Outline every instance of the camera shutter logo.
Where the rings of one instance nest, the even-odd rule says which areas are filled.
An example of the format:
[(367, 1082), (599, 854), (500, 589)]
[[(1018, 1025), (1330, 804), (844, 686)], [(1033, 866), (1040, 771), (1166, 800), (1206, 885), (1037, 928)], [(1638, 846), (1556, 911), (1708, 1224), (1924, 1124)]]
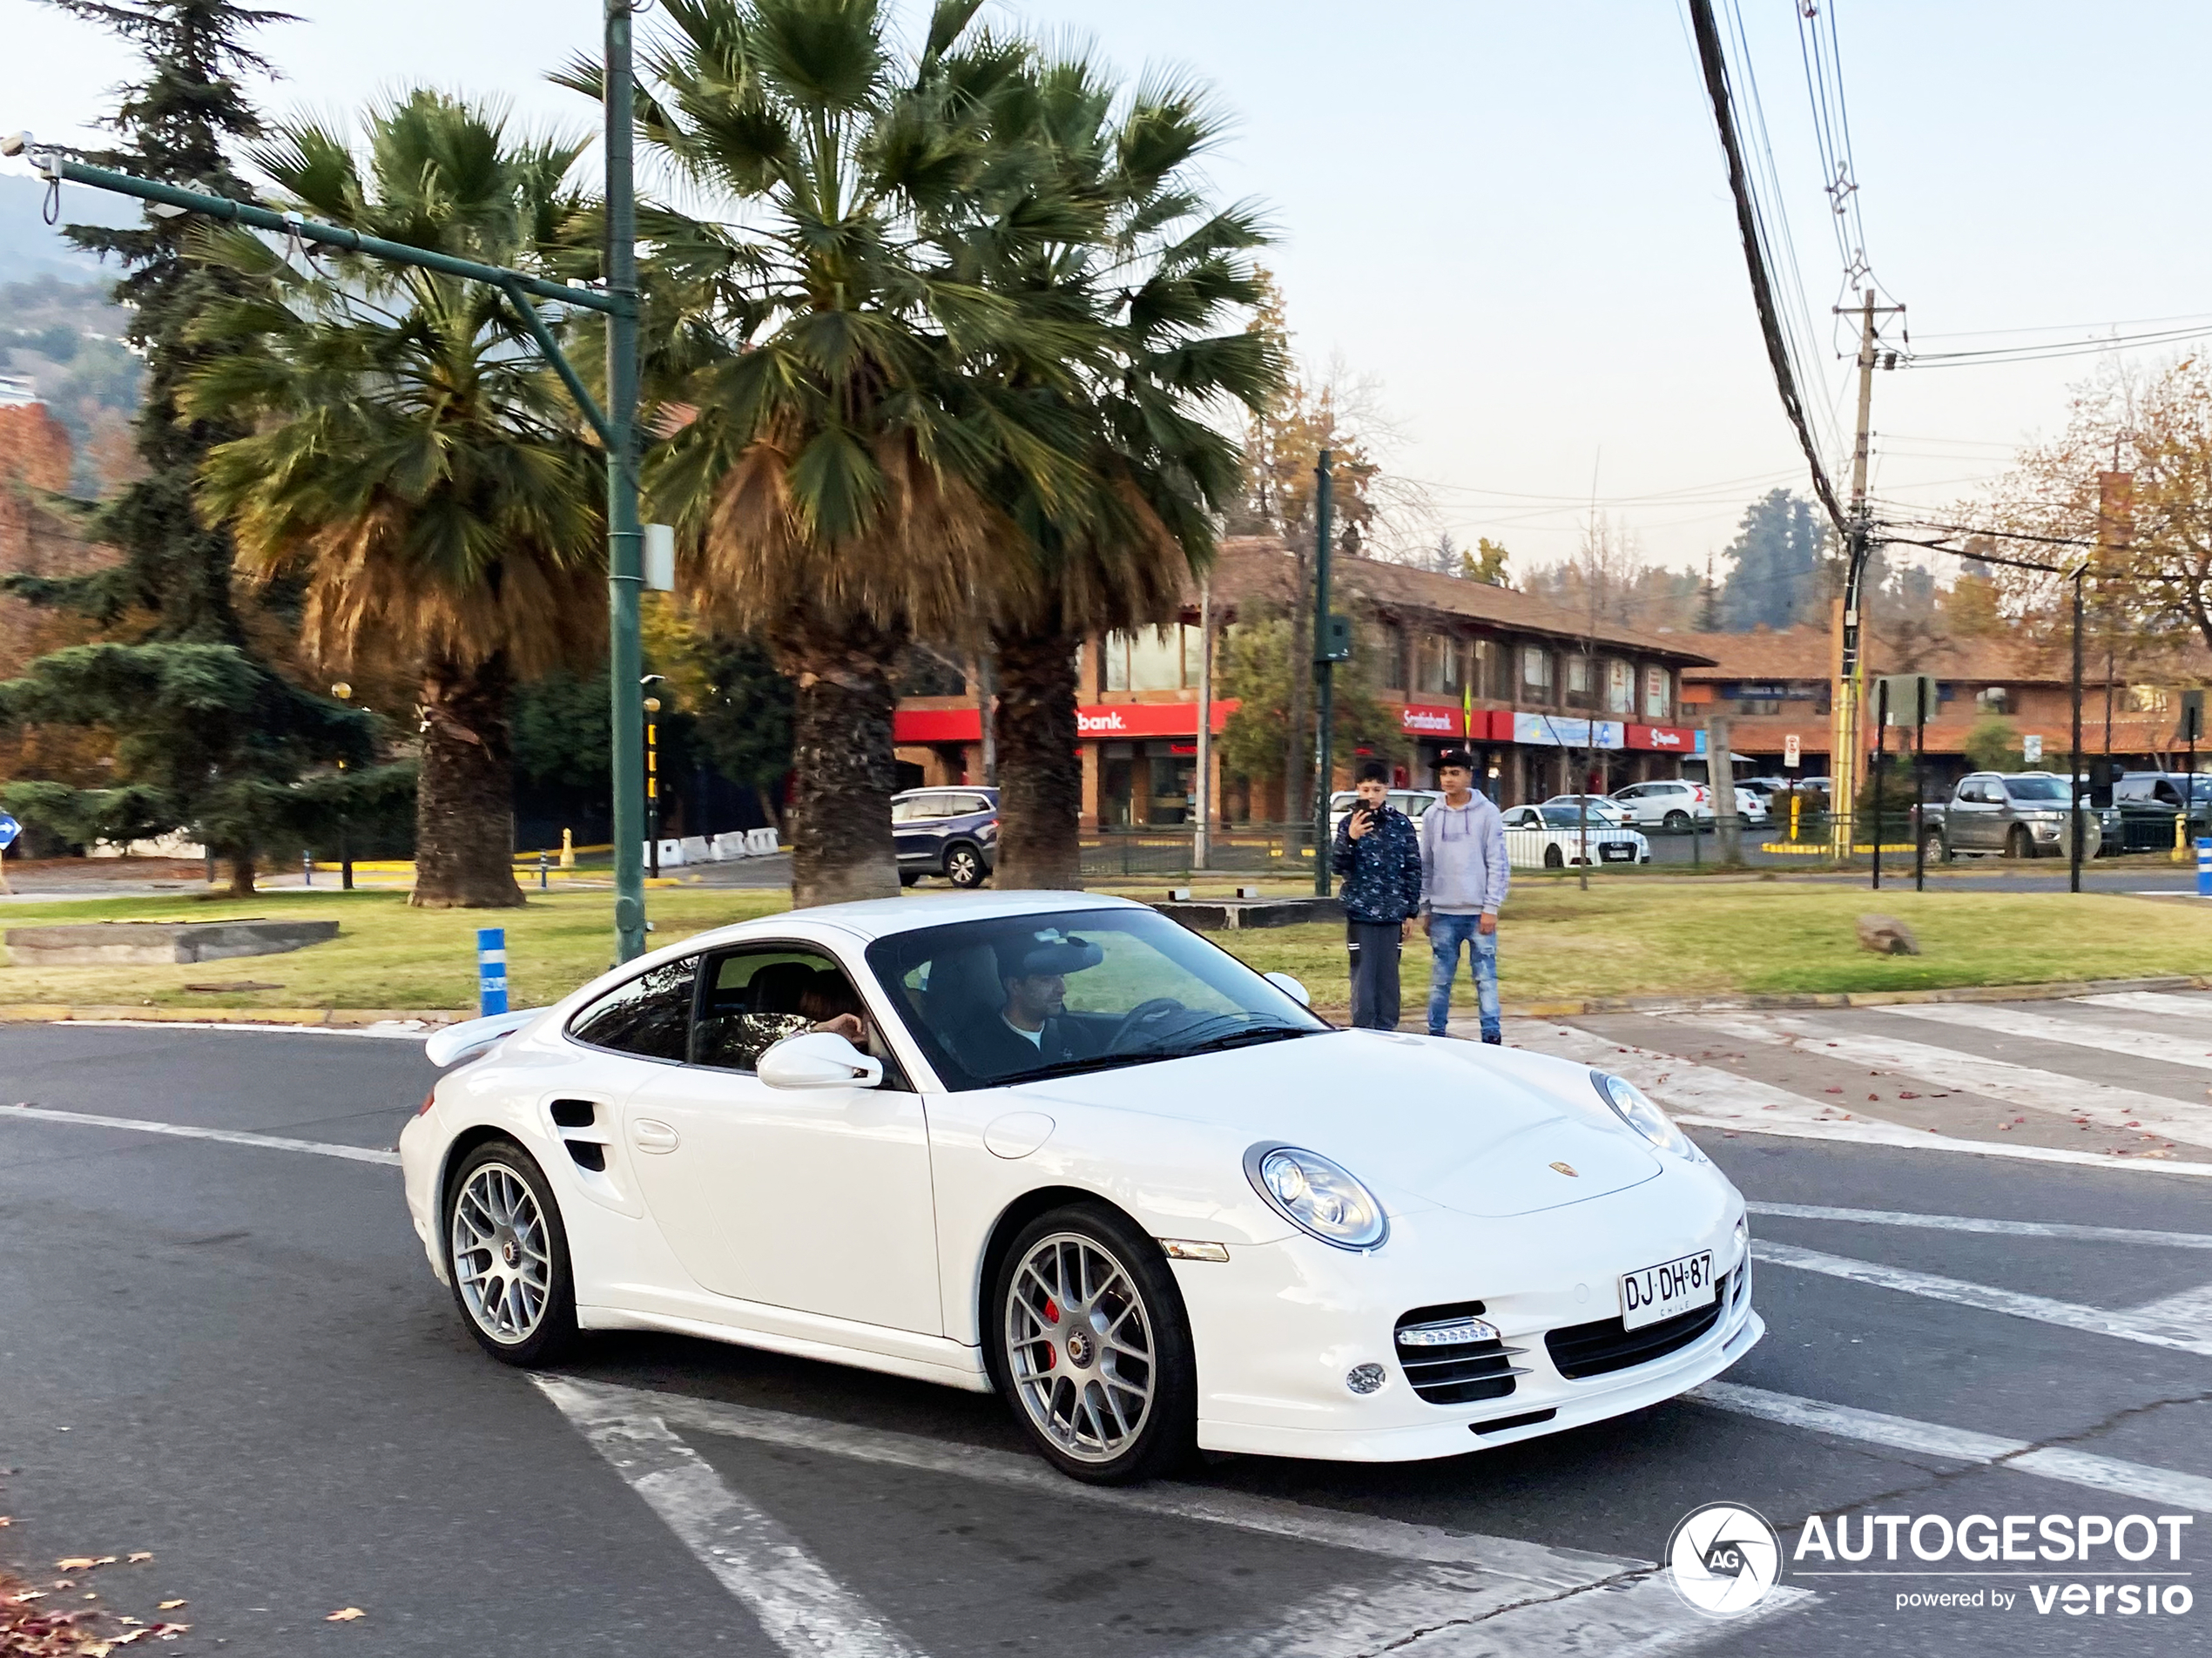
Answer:
[(1757, 1512), (1735, 1504), (1714, 1503), (1697, 1508), (1678, 1523), (1669, 1540), (1666, 1558), (1675, 1591), (1692, 1609), (1714, 1617), (1734, 1617), (1756, 1607), (1776, 1585), (1781, 1573), (1782, 1550), (1777, 1533)]

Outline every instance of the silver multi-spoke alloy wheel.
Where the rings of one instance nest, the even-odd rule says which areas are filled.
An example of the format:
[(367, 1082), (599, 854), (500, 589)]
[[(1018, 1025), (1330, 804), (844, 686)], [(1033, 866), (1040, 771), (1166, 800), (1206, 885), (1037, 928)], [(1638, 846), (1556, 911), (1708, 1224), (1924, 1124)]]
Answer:
[(1161, 1372), (1157, 1338), (1142, 1293), (1129, 1268), (1094, 1238), (1072, 1232), (1055, 1232), (1035, 1241), (1015, 1269), (1004, 1304), (1006, 1354), (1013, 1391), (1035, 1430), (1063, 1455), (1081, 1464), (1105, 1465), (1125, 1454), (1142, 1433), (1151, 1413)]
[(552, 1254), (544, 1217), (530, 1185), (517, 1170), (501, 1162), (486, 1162), (470, 1172), (455, 1199), (452, 1213), (450, 1247), (455, 1285), (465, 1309), (485, 1336), (504, 1346), (528, 1342), (543, 1320), (552, 1291)]

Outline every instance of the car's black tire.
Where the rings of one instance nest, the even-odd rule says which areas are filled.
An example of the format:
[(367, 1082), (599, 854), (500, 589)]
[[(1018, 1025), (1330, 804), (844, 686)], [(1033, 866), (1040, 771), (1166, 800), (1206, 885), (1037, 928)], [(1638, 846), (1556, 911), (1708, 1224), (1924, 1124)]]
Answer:
[(2031, 859), (2035, 857), (2036, 852), (2032, 837), (2027, 828), (2015, 826), (2008, 833), (2006, 849), (2008, 856), (2020, 859)]
[(902, 873), (899, 876), (900, 883), (902, 888), (910, 888), (916, 885), (922, 878), (921, 874), (915, 873)]
[(1667, 832), (1678, 834), (1690, 829), (1691, 822), (1689, 814), (1678, 809), (1668, 811), (1663, 816), (1662, 826)]
[[(1061, 1472), (1086, 1483), (1123, 1486), (1155, 1477), (1188, 1460), (1196, 1448), (1196, 1369), (1185, 1310), (1167, 1261), (1156, 1242), (1104, 1204), (1083, 1203), (1050, 1210), (1024, 1226), (998, 1263), (984, 1311), (986, 1362), (999, 1391), (1039, 1452)], [(1089, 1300), (1079, 1308), (1066, 1293), (1070, 1277), (1092, 1287)], [(1126, 1415), (1132, 1407), (1139, 1412), (1133, 1429)], [(1111, 1333), (1122, 1338), (1113, 1347), (1103, 1342)]]
[[(507, 1364), (529, 1367), (553, 1362), (571, 1350), (577, 1340), (573, 1274), (563, 1218), (550, 1184), (536, 1160), (514, 1142), (497, 1138), (475, 1147), (457, 1165), (448, 1180), (441, 1217), (443, 1255), (455, 1304), (469, 1333), (488, 1353)], [(542, 1270), (534, 1273), (528, 1264), (535, 1257)], [(496, 1291), (486, 1280), (502, 1283)]]
[(1545, 847), (1543, 858), (1543, 866), (1549, 869), (1559, 869), (1564, 866), (1564, 858), (1560, 847), (1554, 846)]
[(1931, 830), (1923, 836), (1923, 859), (1925, 863), (1945, 863), (1950, 861), (1951, 855), (1940, 831)]
[(958, 843), (947, 851), (944, 860), (946, 878), (956, 887), (965, 890), (980, 886), (988, 877), (989, 871), (979, 849), (967, 843)]

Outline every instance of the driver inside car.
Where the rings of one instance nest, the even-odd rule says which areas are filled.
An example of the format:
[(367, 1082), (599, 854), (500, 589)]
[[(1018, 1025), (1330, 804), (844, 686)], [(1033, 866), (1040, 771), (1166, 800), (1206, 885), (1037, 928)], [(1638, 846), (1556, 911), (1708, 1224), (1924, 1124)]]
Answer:
[(1024, 933), (1000, 941), (995, 949), (998, 974), (1006, 1001), (997, 1013), (985, 1015), (961, 1032), (955, 1045), (961, 1062), (979, 1077), (1001, 1077), (1097, 1054), (1100, 1046), (1090, 1030), (1065, 1012), (1066, 976), (1099, 965), (1104, 955), (1099, 945), (1075, 935)]

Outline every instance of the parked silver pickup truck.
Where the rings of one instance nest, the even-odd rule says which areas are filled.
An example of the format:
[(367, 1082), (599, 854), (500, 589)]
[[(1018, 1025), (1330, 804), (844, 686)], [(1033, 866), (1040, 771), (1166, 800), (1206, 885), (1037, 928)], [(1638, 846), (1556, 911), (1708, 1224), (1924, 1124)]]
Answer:
[[(1919, 829), (1928, 861), (1946, 860), (1957, 855), (2000, 855), (2019, 858), (2069, 855), (2067, 779), (2054, 774), (2038, 772), (2013, 774), (1977, 772), (1959, 780), (1948, 804), (1923, 805)], [(2098, 813), (2083, 808), (2083, 858), (2096, 858), (2102, 840)]]

